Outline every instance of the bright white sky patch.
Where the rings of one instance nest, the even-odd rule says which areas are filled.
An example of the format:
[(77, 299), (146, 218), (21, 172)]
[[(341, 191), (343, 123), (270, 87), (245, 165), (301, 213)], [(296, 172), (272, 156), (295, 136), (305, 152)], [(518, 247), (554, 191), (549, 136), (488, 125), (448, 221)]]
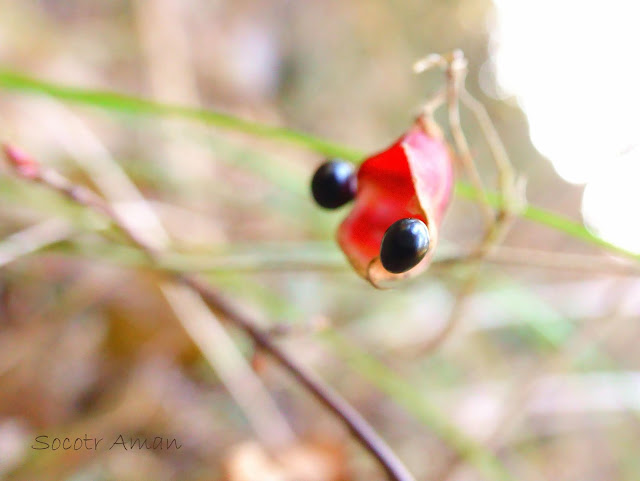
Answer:
[(551, 161), (558, 174), (571, 183), (587, 183), (583, 203), (583, 214), (587, 222), (606, 239), (640, 253), (640, 228), (635, 224), (632, 209), (640, 205), (640, 109), (640, 61), (637, 56), (640, 45), (640, 2), (625, 0), (594, 1), (560, 0), (494, 0), (498, 13), (493, 39), (493, 60), (500, 89), (516, 96), (528, 118), (531, 138), (536, 148)]
[(636, 148), (619, 158), (617, 162), (610, 163), (608, 173), (587, 183), (583, 196), (582, 210), (584, 218), (588, 225), (593, 226), (596, 231), (620, 246), (636, 252), (640, 252), (640, 227), (638, 223), (638, 209), (640, 205), (640, 148)]

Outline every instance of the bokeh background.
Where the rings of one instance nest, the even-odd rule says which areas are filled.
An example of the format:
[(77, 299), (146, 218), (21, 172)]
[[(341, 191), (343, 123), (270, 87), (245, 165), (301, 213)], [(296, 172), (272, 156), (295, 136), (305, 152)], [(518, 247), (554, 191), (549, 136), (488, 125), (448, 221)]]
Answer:
[[(307, 183), (323, 157), (306, 149), (173, 118), (121, 114), (8, 89), (0, 87), (0, 137), (23, 147), (41, 161), (101, 193), (152, 237), (171, 246), (171, 267), (200, 272), (251, 316), (282, 333), (281, 345), (347, 397), (388, 441), (418, 479), (637, 480), (640, 475), (639, 288), (636, 267), (619, 261), (592, 245), (535, 222), (518, 219), (495, 260), (484, 264), (477, 288), (463, 299), (459, 294), (472, 268), (465, 262), (444, 263), (392, 291), (375, 291), (350, 270), (332, 239), (345, 211), (323, 212), (310, 199)], [(462, 48), (469, 60), (468, 89), (487, 106), (519, 175), (527, 178), (527, 200), (581, 222), (584, 215), (593, 231), (628, 249), (640, 251), (637, 206), (639, 96), (631, 49), (638, 41), (632, 2), (571, 2), (331, 0), (155, 0), (117, 1), (0, 0), (0, 60), (2, 68), (61, 84), (120, 92), (170, 103), (219, 110), (246, 119), (307, 132), (370, 153), (384, 148), (407, 128), (423, 100), (442, 83), (441, 73), (414, 75), (410, 65), (424, 54)], [(384, 475), (339, 423), (275, 365), (256, 357), (256, 375), (281, 412), (295, 439), (269, 459), (270, 435), (255, 428), (260, 415), (231, 395), (224, 360), (228, 351), (251, 359), (253, 348), (244, 335), (229, 328), (235, 349), (223, 341), (213, 360), (203, 357), (159, 287), (160, 277), (101, 219), (43, 189), (17, 181), (3, 165), (0, 196), (0, 478), (11, 480), (384, 480)], [(35, 436), (85, 436), (114, 440), (117, 436), (178, 439), (181, 450), (34, 451)], [(456, 197), (444, 224), (441, 254), (469, 250), (482, 234), (481, 216), (475, 203)], [(482, 132), (465, 112), (463, 125), (486, 183), (494, 187), (496, 176)], [(425, 350), (462, 301), (461, 321), (438, 350)]]

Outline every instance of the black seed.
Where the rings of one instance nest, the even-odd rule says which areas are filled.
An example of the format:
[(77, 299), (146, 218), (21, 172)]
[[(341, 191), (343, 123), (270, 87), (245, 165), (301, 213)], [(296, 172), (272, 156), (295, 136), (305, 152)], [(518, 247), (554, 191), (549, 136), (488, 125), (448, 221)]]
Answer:
[(406, 218), (397, 221), (390, 226), (385, 233), (381, 244), (380, 259), (383, 266), (386, 270), (392, 273), (402, 273), (407, 271), (419, 263), (425, 256), (429, 247), (429, 232), (425, 223), (418, 219), (410, 218)]
[(337, 159), (325, 162), (318, 168), (313, 177), (311, 184), (312, 193), (315, 200), (321, 207), (332, 209), (340, 207), (353, 199), (356, 193), (357, 183), (354, 167), (348, 162)]

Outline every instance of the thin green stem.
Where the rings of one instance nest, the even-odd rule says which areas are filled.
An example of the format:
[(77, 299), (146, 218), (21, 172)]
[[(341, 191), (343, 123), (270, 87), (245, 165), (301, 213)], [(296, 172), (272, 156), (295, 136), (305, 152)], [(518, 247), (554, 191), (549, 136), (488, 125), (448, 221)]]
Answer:
[[(594, 234), (583, 225), (560, 214), (538, 207), (534, 205), (528, 204), (519, 213), (520, 217), (546, 226), (588, 243), (601, 247), (613, 253), (636, 260), (640, 262), (640, 255), (615, 245)], [(472, 186), (464, 182), (458, 181), (456, 184), (455, 193), (460, 197), (472, 200), (478, 199), (478, 193)], [(495, 207), (501, 206), (503, 202), (499, 194), (492, 192), (487, 192), (488, 199), (491, 205)]]
[(130, 114), (175, 117), (182, 118), (221, 128), (279, 141), (284, 141), (331, 156), (342, 157), (351, 160), (358, 160), (363, 156), (355, 150), (305, 133), (294, 131), (284, 127), (271, 126), (246, 120), (227, 114), (215, 111), (156, 102), (130, 95), (107, 91), (77, 88), (39, 80), (16, 72), (0, 69), (0, 87), (7, 89), (48, 95), (61, 100)]

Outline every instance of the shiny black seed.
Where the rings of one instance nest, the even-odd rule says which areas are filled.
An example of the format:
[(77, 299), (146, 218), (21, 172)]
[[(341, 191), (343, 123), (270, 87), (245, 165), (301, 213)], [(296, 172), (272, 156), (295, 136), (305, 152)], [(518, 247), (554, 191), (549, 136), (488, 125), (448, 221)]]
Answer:
[(353, 167), (350, 163), (336, 159), (325, 162), (318, 168), (313, 177), (311, 184), (312, 193), (317, 204), (324, 208), (333, 209), (340, 207), (350, 201), (355, 197), (357, 185), (356, 175)]
[(385, 233), (381, 244), (380, 259), (383, 266), (386, 270), (392, 273), (402, 273), (407, 271), (417, 265), (425, 256), (429, 247), (429, 232), (425, 223), (418, 219), (410, 218), (406, 218), (397, 221), (390, 226)]

